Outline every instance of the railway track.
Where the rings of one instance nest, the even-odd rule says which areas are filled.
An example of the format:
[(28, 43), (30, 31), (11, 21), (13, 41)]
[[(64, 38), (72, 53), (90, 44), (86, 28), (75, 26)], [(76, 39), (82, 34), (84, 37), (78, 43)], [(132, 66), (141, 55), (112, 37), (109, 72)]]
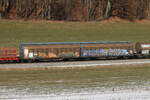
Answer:
[(44, 62), (40, 63), (28, 63), (12, 64), (0, 64), (0, 68), (2, 69), (17, 68), (56, 68), (54, 67), (62, 68), (69, 67), (67, 68), (72, 67), (89, 67), (102, 66), (106, 66), (121, 65), (133, 65), (146, 64), (150, 64), (150, 59), (131, 59), (129, 60), (104, 60), (88, 61), (78, 61), (62, 62), (46, 62), (42, 63)]

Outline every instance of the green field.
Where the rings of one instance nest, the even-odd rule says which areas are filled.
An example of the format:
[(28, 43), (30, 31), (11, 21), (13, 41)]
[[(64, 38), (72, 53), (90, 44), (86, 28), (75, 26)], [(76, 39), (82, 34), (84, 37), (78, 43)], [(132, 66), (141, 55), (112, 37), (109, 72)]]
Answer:
[(143, 41), (150, 42), (150, 24), (139, 23), (127, 22), (110, 22), (106, 23), (100, 22), (60, 22), (40, 21), (20, 21), (4, 20), (0, 20), (0, 46), (15, 46), (17, 47), (19, 43), (26, 42), (55, 42), (74, 41)]

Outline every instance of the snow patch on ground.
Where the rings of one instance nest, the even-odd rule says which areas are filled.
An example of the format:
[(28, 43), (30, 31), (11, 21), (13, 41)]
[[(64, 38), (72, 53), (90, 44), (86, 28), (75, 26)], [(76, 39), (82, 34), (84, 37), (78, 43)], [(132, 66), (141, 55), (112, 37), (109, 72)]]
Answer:
[(89, 92), (79, 93), (66, 93), (68, 94), (63, 93), (59, 95), (53, 94), (48, 94), (44, 95), (44, 94), (39, 95), (33, 94), (22, 95), (10, 93), (10, 94), (3, 96), (0, 97), (0, 100), (150, 100), (150, 91), (148, 90), (142, 90), (134, 91), (123, 90), (119, 91), (113, 91), (99, 92), (95, 91), (97, 92), (91, 92), (87, 93)]

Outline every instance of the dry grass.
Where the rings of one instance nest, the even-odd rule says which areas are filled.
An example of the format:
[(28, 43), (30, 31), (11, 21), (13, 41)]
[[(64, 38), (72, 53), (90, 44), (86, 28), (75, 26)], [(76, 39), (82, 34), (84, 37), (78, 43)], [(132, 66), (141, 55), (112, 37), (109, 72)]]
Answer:
[[(120, 85), (125, 84), (129, 81), (131, 82), (132, 81), (134, 82), (137, 84), (140, 84), (141, 81), (146, 81), (150, 79), (150, 74), (149, 76), (150, 70), (150, 65), (141, 65), (139, 66), (113, 66), (103, 67), (103, 66), (83, 68), (54, 68), (37, 70), (37, 69), (31, 70), (33, 69), (27, 69), (5, 70), (0, 70), (0, 85), (10, 85), (10, 86), (18, 84), (29, 85), (36, 87), (36, 85), (41, 86), (45, 86), (50, 85), (52, 89), (54, 85), (55, 86), (59, 85), (58, 84), (62, 85), (73, 86), (77, 83), (78, 87), (82, 88), (82, 86), (87, 87), (91, 86), (90, 85), (99, 83), (100, 86), (106, 83), (110, 84), (113, 83), (116, 85)], [(63, 81), (60, 83), (58, 83), (58, 81)], [(139, 83), (137, 83), (135, 82), (139, 82)]]

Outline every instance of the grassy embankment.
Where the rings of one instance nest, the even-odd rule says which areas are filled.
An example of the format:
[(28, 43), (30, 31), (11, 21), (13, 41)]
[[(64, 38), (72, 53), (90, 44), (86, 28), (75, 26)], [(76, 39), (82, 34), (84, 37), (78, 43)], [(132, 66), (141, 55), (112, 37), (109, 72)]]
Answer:
[(21, 70), (17, 71), (18, 70), (12, 71), (0, 71), (0, 85), (20, 85), (34, 85), (36, 88), (36, 85), (41, 86), (47, 85), (50, 86), (64, 85), (71, 86), (80, 86), (84, 85), (84, 87), (92, 85), (92, 86), (97, 85), (95, 86), (99, 85), (101, 86), (110, 84), (111, 85), (123, 85), (134, 82), (135, 83), (131, 85), (142, 84), (141, 82), (148, 82), (150, 78), (150, 66), (148, 65), (141, 65), (137, 67), (136, 66), (132, 67), (128, 66), (123, 67), (109, 67), (103, 68), (105, 67), (99, 68), (100, 67), (88, 68), (82, 68), (58, 69), (45, 70), (33, 71), (25, 71)]
[(107, 23), (101, 22), (59, 22), (39, 21), (16, 21), (4, 20), (0, 20), (0, 46), (13, 46), (17, 47), (19, 43), (24, 42), (55, 42), (74, 41), (144, 41), (149, 42), (150, 40), (150, 24), (141, 23), (123, 22), (105, 22)]

